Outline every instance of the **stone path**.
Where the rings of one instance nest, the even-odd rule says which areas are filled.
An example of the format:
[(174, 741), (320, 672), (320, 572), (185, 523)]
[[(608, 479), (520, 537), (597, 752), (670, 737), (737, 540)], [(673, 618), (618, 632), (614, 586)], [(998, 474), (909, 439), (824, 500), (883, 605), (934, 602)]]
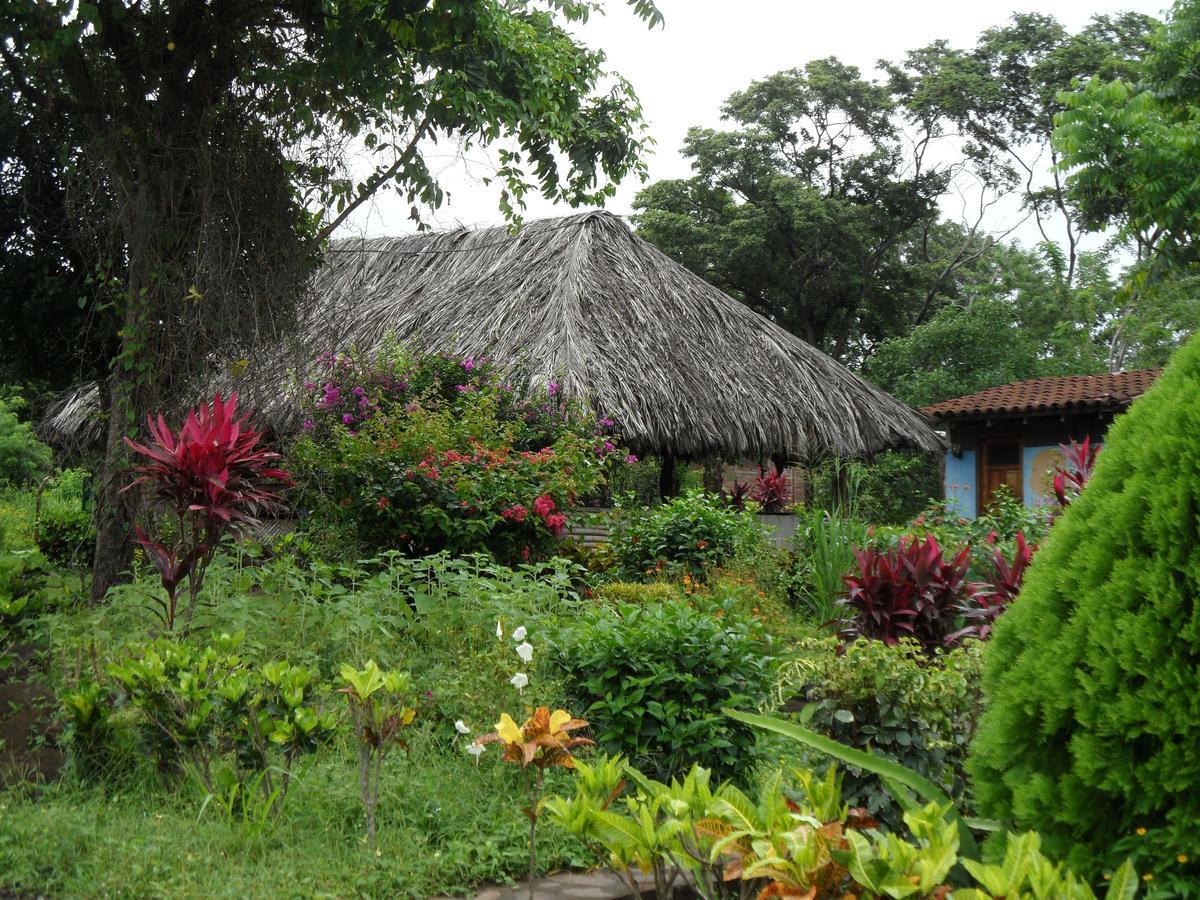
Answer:
[[(590, 872), (563, 872), (533, 881), (534, 900), (626, 900), (633, 896), (627, 884), (615, 874), (604, 870)], [(511, 886), (492, 886), (483, 888), (471, 898), (463, 898), (463, 900), (528, 900), (530, 886), (528, 881)], [(647, 894), (653, 893), (653, 878), (641, 878), (638, 886)], [(452, 900), (444, 897), (435, 900)]]

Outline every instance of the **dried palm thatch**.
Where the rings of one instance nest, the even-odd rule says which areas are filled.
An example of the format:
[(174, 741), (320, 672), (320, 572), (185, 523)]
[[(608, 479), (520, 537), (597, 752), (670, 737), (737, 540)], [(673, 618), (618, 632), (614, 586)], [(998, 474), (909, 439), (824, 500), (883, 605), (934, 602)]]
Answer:
[[(606, 212), (530, 222), (515, 236), (503, 227), (401, 237), (343, 240), (331, 246), (326, 265), (315, 275), (312, 306), (302, 313), (299, 343), (311, 355), (325, 349), (372, 348), (390, 338), (413, 341), (424, 349), (513, 361), (535, 390), (557, 381), (563, 390), (618, 421), (626, 441), (636, 449), (681, 457), (784, 457), (801, 461), (823, 452), (863, 457), (891, 447), (938, 451), (944, 445), (920, 415), (791, 334), (719, 291), (635, 235), (622, 220)], [(289, 353), (250, 367), (237, 384), (275, 429), (295, 428), (298, 411), (285, 390)], [(56, 439), (78, 432), (89, 395), (76, 395), (61, 402), (44, 424), (44, 434)]]

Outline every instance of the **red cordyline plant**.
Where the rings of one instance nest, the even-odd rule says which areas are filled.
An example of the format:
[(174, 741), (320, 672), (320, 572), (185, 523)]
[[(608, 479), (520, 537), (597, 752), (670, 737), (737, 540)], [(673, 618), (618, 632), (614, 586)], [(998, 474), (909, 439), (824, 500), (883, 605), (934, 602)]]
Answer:
[(792, 500), (785, 472), (773, 469), (767, 470), (760, 467), (760, 473), (751, 489), (750, 495), (752, 499), (760, 505), (764, 513), (771, 514), (781, 514)]
[(855, 550), (858, 570), (843, 577), (848, 593), (837, 603), (850, 611), (850, 619), (844, 623), (840, 634), (847, 641), (863, 638), (875, 639), (893, 645), (906, 636), (917, 639), (928, 652), (944, 644), (957, 615), (956, 609), (968, 593), (966, 578), (970, 559), (969, 548), (964, 547), (948, 558), (933, 536), (928, 534), (923, 541), (916, 537), (901, 540), (897, 546), (884, 551), (873, 548)]
[(166, 597), (160, 614), (167, 631), (175, 630), (179, 589), (186, 579), (189, 597), (185, 623), (190, 625), (206, 571), (224, 534), (254, 522), (257, 516), (279, 502), (277, 490), (292, 485), (288, 473), (273, 466), (278, 454), (261, 447), (262, 433), (249, 425), (247, 414), (238, 419), (236, 393), (225, 400), (218, 392), (211, 403), (202, 403), (190, 413), (176, 436), (161, 415), (147, 419), (152, 440), (145, 446), (126, 437), (126, 445), (147, 462), (132, 468), (138, 475), (124, 490), (146, 485), (151, 502), (173, 514), (177, 521), (176, 537), (170, 546), (148, 537), (140, 527), (136, 528), (137, 542), (146, 552), (160, 576)]
[(1054, 491), (1060, 508), (1066, 508), (1078, 496), (1092, 476), (1100, 447), (1092, 445), (1090, 436), (1086, 436), (1082, 443), (1078, 444), (1072, 439), (1069, 445), (1060, 445), (1060, 449), (1065, 458), (1064, 464), (1058, 467), (1053, 483)]
[(989, 638), (995, 622), (1019, 593), (1025, 573), (1032, 559), (1036, 546), (1029, 545), (1021, 533), (1017, 533), (1017, 545), (1013, 560), (1009, 562), (1000, 548), (994, 546), (997, 537), (993, 531), (988, 540), (993, 546), (993, 572), (989, 581), (970, 584), (970, 595), (966, 602), (959, 605), (958, 611), (969, 624), (947, 637), (946, 644), (955, 644), (966, 638), (985, 640)]

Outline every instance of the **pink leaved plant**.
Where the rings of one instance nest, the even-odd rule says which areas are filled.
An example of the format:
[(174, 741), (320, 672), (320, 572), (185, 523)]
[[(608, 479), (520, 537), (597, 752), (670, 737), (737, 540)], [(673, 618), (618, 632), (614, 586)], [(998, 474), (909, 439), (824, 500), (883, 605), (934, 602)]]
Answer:
[(259, 515), (281, 502), (278, 491), (293, 484), (288, 473), (274, 465), (279, 455), (262, 446), (263, 433), (249, 425), (249, 415), (238, 417), (236, 393), (225, 400), (218, 392), (210, 404), (204, 402), (190, 412), (177, 436), (161, 415), (147, 418), (151, 439), (146, 445), (126, 438), (127, 446), (146, 461), (132, 469), (138, 475), (124, 490), (145, 486), (150, 501), (176, 517), (176, 536), (171, 546), (147, 536), (140, 527), (136, 529), (137, 540), (158, 572), (167, 598), (161, 602), (163, 622), (168, 631), (175, 629), (179, 588), (187, 580), (189, 597), (185, 623), (190, 624), (207, 568), (225, 534), (253, 524)]

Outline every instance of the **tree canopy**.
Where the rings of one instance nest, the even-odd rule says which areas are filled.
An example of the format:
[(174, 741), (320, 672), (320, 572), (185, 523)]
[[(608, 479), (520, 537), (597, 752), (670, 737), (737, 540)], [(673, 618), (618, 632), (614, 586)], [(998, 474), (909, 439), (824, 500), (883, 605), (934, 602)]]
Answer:
[[(1137, 70), (1155, 21), (1141, 15), (1098, 16), (1074, 33), (1048, 15), (1023, 14), (983, 33), (973, 47), (957, 48), (942, 40), (908, 53), (898, 62), (880, 61), (883, 79), (874, 79), (836, 59), (821, 59), (764, 79), (731, 96), (723, 108), (727, 129), (691, 129), (683, 147), (694, 174), (649, 185), (635, 199), (639, 233), (719, 287), (846, 363), (858, 366), (909, 402), (922, 403), (1014, 378), (1093, 371), (1145, 361), (1156, 365), (1179, 333), (1153, 327), (1156, 313), (1181, 306), (1178, 293), (1131, 304), (1114, 278), (1125, 248), (1118, 240), (1093, 251), (1080, 243), (1086, 220), (1076, 193), (1068, 189), (1050, 140), (1065, 92), (1080, 80), (1122, 77)], [(989, 216), (992, 205), (1013, 198), (1043, 238), (1033, 251), (1007, 241), (1015, 225), (996, 227)], [(999, 328), (1014, 338), (997, 345), (987, 331)]]

